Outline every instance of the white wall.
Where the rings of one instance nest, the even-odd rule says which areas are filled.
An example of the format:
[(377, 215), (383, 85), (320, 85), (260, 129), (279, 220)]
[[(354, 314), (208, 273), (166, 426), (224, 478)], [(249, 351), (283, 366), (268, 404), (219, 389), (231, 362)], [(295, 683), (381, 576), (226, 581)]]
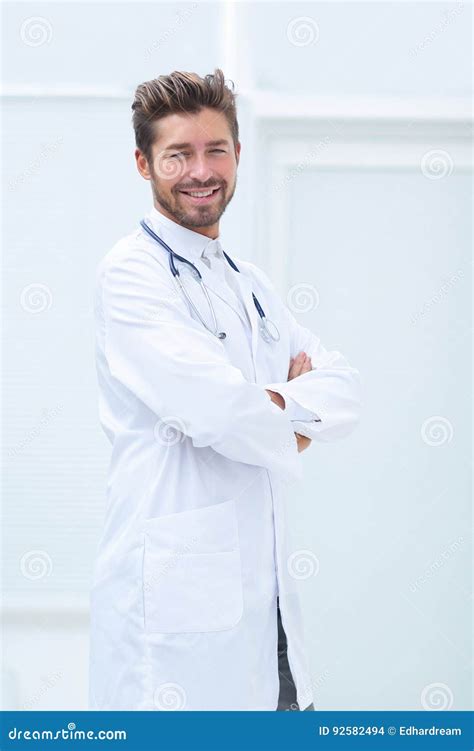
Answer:
[(364, 385), (364, 415), (359, 429), (342, 443), (313, 445), (303, 456), (306, 477), (292, 497), (294, 548), (309, 565), (299, 584), (312, 649), (311, 662), (317, 709), (418, 709), (436, 704), (454, 709), (471, 708), (470, 404), (471, 400), (471, 231), (470, 6), (457, 3), (38, 3), (10, 3), (4, 6), (4, 272), (5, 349), (4, 368), (5, 481), (3, 502), (4, 708), (85, 709), (87, 696), (87, 592), (103, 512), (109, 447), (98, 425), (91, 305), (95, 265), (113, 242), (133, 227), (151, 202), (147, 186), (134, 171), (130, 105), (137, 83), (178, 68), (206, 74), (219, 65), (237, 85), (243, 147), (237, 192), (222, 221), (222, 234), (229, 253), (253, 259), (269, 273), (301, 322), (317, 332), (325, 346), (342, 351), (361, 372)]

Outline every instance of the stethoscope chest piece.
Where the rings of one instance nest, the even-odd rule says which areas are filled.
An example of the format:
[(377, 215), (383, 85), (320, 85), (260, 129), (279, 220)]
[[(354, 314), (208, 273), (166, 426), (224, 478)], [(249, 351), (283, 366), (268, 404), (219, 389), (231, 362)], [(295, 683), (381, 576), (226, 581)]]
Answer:
[(260, 329), (262, 337), (266, 342), (275, 341), (279, 341), (280, 337), (279, 331), (276, 325), (270, 320), (265, 317), (262, 317), (260, 323)]

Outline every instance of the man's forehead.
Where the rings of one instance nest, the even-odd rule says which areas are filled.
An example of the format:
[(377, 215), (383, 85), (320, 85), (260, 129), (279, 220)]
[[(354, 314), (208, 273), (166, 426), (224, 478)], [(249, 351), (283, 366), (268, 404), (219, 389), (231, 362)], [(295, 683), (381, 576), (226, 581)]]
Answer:
[(155, 143), (159, 143), (160, 149), (181, 148), (194, 146), (198, 148), (222, 145), (231, 145), (232, 138), (229, 132), (229, 126), (225, 116), (221, 113), (211, 112), (211, 123), (208, 118), (205, 127), (197, 119), (197, 115), (192, 113), (173, 113), (155, 122)]

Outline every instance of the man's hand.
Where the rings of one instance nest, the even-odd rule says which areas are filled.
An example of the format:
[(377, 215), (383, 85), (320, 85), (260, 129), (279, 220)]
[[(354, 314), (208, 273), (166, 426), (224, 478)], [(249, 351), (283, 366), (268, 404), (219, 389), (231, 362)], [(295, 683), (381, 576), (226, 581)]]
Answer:
[(266, 389), (266, 390), (270, 397), (272, 401), (273, 402), (283, 410), (285, 409), (285, 402), (282, 396), (277, 392)]
[(297, 448), (298, 452), (302, 452), (304, 450), (310, 445), (311, 441), (311, 439), (307, 437), (297, 433), (295, 433), (296, 438), (297, 442)]
[[(290, 366), (288, 374), (288, 381), (312, 370), (312, 365), (310, 357), (302, 350), (295, 358), (291, 358), (290, 362)], [(295, 433), (297, 441), (298, 452), (301, 452), (307, 448), (311, 443), (311, 439), (301, 435), (302, 434)]]
[(290, 366), (287, 380), (289, 381), (303, 374), (312, 370), (312, 365), (310, 357), (304, 352), (300, 352), (296, 357), (290, 359)]
[[(288, 381), (312, 370), (312, 365), (310, 357), (304, 352), (300, 352), (295, 358), (291, 358), (290, 362), (290, 366), (288, 374)], [(298, 452), (302, 452), (304, 450), (311, 444), (311, 439), (295, 432)], [(281, 409), (285, 409), (285, 402), (282, 396), (277, 392), (266, 390), (272, 401), (278, 405)]]

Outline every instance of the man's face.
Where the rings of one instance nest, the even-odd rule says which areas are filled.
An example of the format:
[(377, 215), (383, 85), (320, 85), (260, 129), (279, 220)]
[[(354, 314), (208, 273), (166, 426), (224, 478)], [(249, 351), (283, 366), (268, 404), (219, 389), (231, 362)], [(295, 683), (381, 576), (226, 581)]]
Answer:
[[(212, 233), (216, 231), (218, 222), (235, 191), (240, 148), (240, 143), (234, 146), (228, 122), (223, 114), (210, 108), (204, 108), (198, 113), (171, 114), (156, 122), (157, 135), (152, 152), (152, 164), (148, 163), (143, 155), (137, 150), (136, 155), (138, 168), (143, 177), (151, 180), (156, 207), (169, 218), (188, 228), (206, 229)], [(197, 192), (205, 195), (191, 195)]]

